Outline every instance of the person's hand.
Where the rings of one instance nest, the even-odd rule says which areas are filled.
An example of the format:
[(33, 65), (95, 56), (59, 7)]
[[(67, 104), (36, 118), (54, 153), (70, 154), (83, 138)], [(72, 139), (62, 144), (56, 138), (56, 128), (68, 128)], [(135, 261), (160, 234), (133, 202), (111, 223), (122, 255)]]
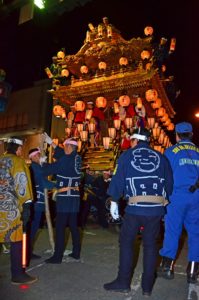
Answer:
[(30, 220), (31, 212), (32, 201), (27, 201), (29, 202), (25, 202), (23, 205), (23, 209), (21, 213), (21, 219), (23, 223), (23, 231), (27, 231), (26, 230), (27, 225)]
[(53, 142), (53, 141), (49, 135), (45, 132), (43, 134), (44, 140), (47, 144), (51, 145)]
[(115, 220), (119, 219), (118, 204), (115, 202), (111, 201), (110, 210), (111, 215), (114, 220)]
[(41, 166), (42, 164), (47, 162), (47, 156), (41, 156), (39, 161), (40, 161)]

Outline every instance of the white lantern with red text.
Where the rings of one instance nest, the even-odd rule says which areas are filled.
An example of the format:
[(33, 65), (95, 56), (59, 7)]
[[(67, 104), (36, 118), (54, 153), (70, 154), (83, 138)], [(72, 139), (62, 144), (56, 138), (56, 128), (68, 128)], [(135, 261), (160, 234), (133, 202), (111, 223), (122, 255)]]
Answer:
[(75, 110), (78, 111), (84, 111), (85, 107), (85, 103), (82, 101), (76, 101), (75, 104)]
[(127, 95), (123, 95), (119, 97), (119, 103), (122, 107), (126, 107), (129, 106), (130, 102), (130, 97)]
[(117, 129), (115, 130), (119, 130), (121, 125), (121, 120), (117, 119), (113, 121), (114, 123), (114, 127)]
[(116, 129), (114, 128), (108, 128), (109, 137), (113, 139), (116, 137)]
[(105, 108), (107, 104), (107, 101), (105, 97), (99, 96), (101, 97), (97, 97), (96, 102), (96, 106), (99, 108)]

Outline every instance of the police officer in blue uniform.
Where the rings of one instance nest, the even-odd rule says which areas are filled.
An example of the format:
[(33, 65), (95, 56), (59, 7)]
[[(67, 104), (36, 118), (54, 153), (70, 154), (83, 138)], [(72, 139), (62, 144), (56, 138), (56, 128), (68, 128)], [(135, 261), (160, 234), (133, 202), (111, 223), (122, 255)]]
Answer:
[(119, 268), (117, 278), (113, 281), (104, 285), (104, 288), (109, 291), (124, 292), (130, 291), (131, 276), (132, 270), (132, 265), (134, 254), (133, 244), (140, 227), (145, 226), (142, 234), (144, 253), (144, 258), (142, 280), (142, 286), (143, 294), (150, 297), (155, 278), (155, 273), (156, 261), (158, 254), (156, 240), (159, 234), (160, 226), (160, 221), (165, 212), (165, 203), (172, 191), (173, 181), (171, 168), (167, 159), (160, 153), (154, 150), (149, 146), (150, 132), (144, 128), (139, 128), (131, 137), (132, 148), (123, 153), (119, 158), (117, 170), (110, 183), (108, 193), (112, 198), (110, 211), (113, 218), (118, 219), (118, 206), (117, 202), (123, 195), (127, 202), (124, 218), (120, 234), (120, 245)]
[(188, 247), (189, 245), (188, 255), (189, 263), (187, 269), (187, 279), (188, 283), (195, 283), (199, 272), (199, 148), (193, 143), (191, 141), (193, 135), (192, 125), (187, 122), (177, 123), (175, 130), (176, 132), (176, 144), (165, 151), (165, 154), (169, 160), (173, 171), (174, 181), (174, 187), (173, 192), (170, 198), (170, 203), (167, 208), (167, 213), (165, 217), (165, 233), (163, 247), (160, 251), (160, 254), (163, 258), (160, 267), (158, 271), (158, 275), (167, 279), (174, 279), (174, 262), (178, 248), (178, 244), (182, 231), (184, 225), (188, 235)]
[[(41, 160), (44, 158), (41, 156), (41, 152), (39, 148), (32, 148), (29, 152), (29, 157), (31, 161), (30, 169), (31, 173), (31, 177), (32, 181), (33, 189), (35, 193), (35, 198), (33, 212), (33, 218), (31, 224), (31, 230), (30, 234), (31, 240), (31, 248), (33, 247), (34, 240), (40, 226), (41, 221), (44, 213), (45, 211), (44, 190), (45, 188), (50, 190), (54, 188), (56, 184), (55, 183), (48, 180), (43, 176), (42, 169), (42, 165)], [(32, 248), (31, 251), (30, 257), (31, 259), (35, 259), (40, 258), (40, 256), (33, 253), (32, 252)]]
[[(58, 264), (62, 262), (63, 255), (65, 246), (65, 227), (69, 225), (72, 237), (72, 241), (73, 245), (72, 253), (69, 255), (71, 259), (78, 260), (80, 259), (80, 235), (77, 223), (77, 216), (79, 211), (80, 201), (80, 195), (79, 188), (81, 176), (81, 167), (82, 163), (81, 158), (77, 153), (77, 149), (78, 147), (77, 142), (73, 139), (66, 139), (63, 144), (64, 146), (64, 150), (59, 147), (55, 147), (55, 156), (57, 159), (57, 161), (47, 166), (43, 167), (45, 175), (56, 174), (57, 190), (67, 188), (67, 190), (63, 192), (58, 192), (56, 199), (56, 230), (55, 249), (54, 253), (52, 257), (46, 260), (46, 263)], [(47, 142), (52, 144), (52, 140), (47, 135)]]

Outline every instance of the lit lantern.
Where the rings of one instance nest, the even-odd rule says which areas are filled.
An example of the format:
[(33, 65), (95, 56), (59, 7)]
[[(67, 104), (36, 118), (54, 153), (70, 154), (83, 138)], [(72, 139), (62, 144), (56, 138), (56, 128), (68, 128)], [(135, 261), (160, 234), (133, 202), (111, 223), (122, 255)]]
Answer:
[(117, 129), (115, 130), (119, 130), (121, 125), (121, 120), (118, 119), (117, 121), (117, 119), (113, 121), (114, 123), (114, 127)]
[(157, 98), (151, 105), (153, 109), (157, 109), (161, 107), (162, 103), (161, 99), (159, 98)]
[(104, 149), (109, 149), (110, 141), (110, 137), (103, 137), (103, 143)]
[(167, 144), (169, 139), (168, 136), (165, 135), (163, 143), (164, 146), (168, 145)]
[(64, 108), (61, 115), (62, 119), (66, 119), (66, 113)]
[(159, 127), (159, 123), (157, 122), (155, 122), (154, 127), (154, 128), (158, 128)]
[(162, 149), (161, 145), (154, 145), (154, 149), (157, 151), (161, 152), (162, 154)]
[[(159, 110), (156, 111), (156, 113), (158, 117), (163, 117), (161, 116), (165, 115), (166, 111), (165, 108), (161, 107), (157, 109)], [(161, 120), (162, 120), (162, 119), (161, 118)]]
[(116, 137), (116, 129), (114, 128), (108, 128), (109, 137), (113, 139)]
[(151, 101), (155, 101), (158, 97), (158, 92), (154, 89), (150, 89), (145, 92), (145, 96), (146, 100), (150, 102)]
[(121, 66), (127, 66), (128, 62), (128, 59), (125, 57), (121, 57), (119, 60), (120, 67)]
[(112, 37), (112, 27), (113, 26), (109, 25), (107, 27), (107, 37), (110, 38)]
[(102, 37), (103, 33), (103, 28), (101, 24), (99, 24), (98, 27), (98, 36), (101, 37)]
[(87, 43), (91, 41), (90, 31), (87, 31), (86, 34), (86, 41)]
[(77, 124), (77, 128), (78, 132), (84, 131), (83, 130), (83, 124)]
[(171, 124), (171, 120), (168, 118), (164, 123), (163, 125), (165, 126), (169, 126), (167, 125)]
[(151, 58), (150, 57), (150, 52), (146, 50), (144, 50), (141, 52), (141, 56), (142, 60), (147, 59)]
[(89, 123), (88, 125), (89, 133), (94, 133), (95, 131), (95, 123)]
[(129, 106), (130, 102), (130, 97), (127, 95), (123, 95), (119, 97), (119, 103), (122, 107), (126, 107)]
[(99, 62), (98, 67), (100, 70), (106, 70), (107, 65), (106, 64), (105, 62)]
[(146, 26), (144, 29), (144, 33), (146, 36), (150, 36), (153, 35), (153, 27), (149, 26)]
[(81, 131), (80, 134), (81, 140), (85, 142), (88, 140), (88, 131)]
[(168, 131), (170, 131), (174, 130), (174, 126), (175, 127), (173, 123), (170, 123), (167, 127)]
[(150, 71), (151, 69), (151, 65), (152, 67), (151, 63), (147, 63), (145, 67), (146, 72), (147, 71)]
[(170, 51), (175, 51), (176, 43), (176, 39), (174, 38), (172, 38), (170, 44)]
[(69, 75), (69, 71), (66, 69), (62, 69), (61, 72), (61, 76), (64, 77), (68, 77)]
[(76, 101), (75, 104), (75, 110), (78, 111), (84, 111), (85, 107), (85, 103), (82, 101)]
[(155, 124), (155, 118), (153, 117), (149, 117), (148, 116), (147, 121), (149, 128), (153, 128)]
[(60, 118), (62, 116), (63, 110), (62, 106), (60, 105), (55, 105), (53, 108), (53, 115), (54, 113), (55, 117)]
[(128, 129), (132, 127), (133, 122), (132, 118), (126, 118), (125, 120), (125, 124)]
[(137, 109), (142, 109), (142, 100), (139, 96), (137, 99)]
[(83, 74), (87, 74), (88, 72), (88, 67), (86, 65), (82, 65), (80, 68), (80, 72)]
[(163, 73), (166, 71), (166, 66), (164, 65), (163, 64), (161, 68)]
[(169, 117), (167, 113), (164, 113), (160, 120), (163, 122), (166, 122), (167, 121)]
[(57, 54), (57, 58), (60, 59), (64, 59), (65, 55), (66, 54), (62, 51), (59, 51)]
[(107, 101), (105, 97), (99, 96), (101, 97), (97, 97), (96, 102), (96, 106), (99, 108), (105, 108), (107, 104)]

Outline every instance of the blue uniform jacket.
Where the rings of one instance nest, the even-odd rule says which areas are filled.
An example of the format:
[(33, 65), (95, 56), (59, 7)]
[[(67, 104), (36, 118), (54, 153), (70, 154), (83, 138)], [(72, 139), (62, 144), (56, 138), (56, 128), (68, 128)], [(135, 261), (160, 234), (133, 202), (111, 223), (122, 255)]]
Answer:
[[(145, 142), (139, 142), (137, 146), (124, 152), (119, 158), (115, 175), (113, 176), (107, 192), (111, 196), (114, 201), (118, 201), (122, 196), (128, 201), (129, 197), (145, 195), (151, 195), (162, 196), (168, 199), (169, 195), (172, 193), (173, 183), (173, 179), (171, 167), (166, 157), (160, 153), (154, 150)], [(127, 205), (125, 211), (130, 214), (144, 215), (148, 216), (163, 215), (165, 211), (163, 204), (145, 203), (139, 203), (131, 205)]]
[(165, 154), (170, 162), (173, 171), (174, 183), (174, 188), (173, 192), (177, 192), (181, 193), (188, 192), (189, 194), (189, 187), (194, 184), (196, 183), (196, 182), (199, 178), (199, 149), (195, 144), (188, 140), (183, 140), (173, 146), (168, 148), (165, 152)]
[(30, 166), (31, 175), (32, 175), (33, 188), (35, 188), (35, 196), (34, 209), (38, 211), (43, 211), (45, 210), (44, 191), (45, 187), (47, 189), (53, 189), (56, 185), (55, 183), (50, 181), (45, 178), (42, 172), (42, 166), (37, 163), (33, 162), (32, 162)]
[[(81, 158), (74, 150), (70, 155), (66, 155), (63, 150), (62, 154), (64, 155), (60, 155), (61, 152), (59, 147), (55, 147), (55, 157), (59, 157), (56, 162), (49, 165), (43, 167), (44, 173), (46, 175), (56, 175), (57, 188), (68, 187), (77, 187), (80, 185), (81, 173), (81, 167), (82, 163)], [(79, 210), (80, 199), (80, 195), (79, 191), (75, 190), (68, 190), (70, 191), (59, 193), (57, 194), (56, 205), (57, 212), (78, 212)], [(60, 154), (56, 156), (56, 153)]]

